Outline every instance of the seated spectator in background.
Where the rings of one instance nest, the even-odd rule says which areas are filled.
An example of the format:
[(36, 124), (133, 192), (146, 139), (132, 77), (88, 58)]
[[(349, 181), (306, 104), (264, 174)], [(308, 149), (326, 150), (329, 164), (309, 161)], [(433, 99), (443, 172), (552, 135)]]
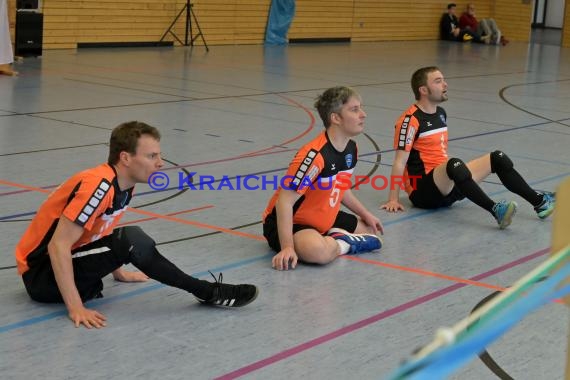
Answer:
[(487, 19), (482, 19), (478, 21), (475, 15), (475, 8), (474, 4), (470, 3), (467, 6), (467, 10), (462, 14), (459, 20), (459, 28), (470, 30), (478, 34), (489, 41), (490, 37), (490, 43), (506, 45), (509, 41), (503, 37), (494, 19), (489, 18)]
[[(463, 29), (460, 28), (458, 19), (455, 13), (456, 9), (456, 3), (450, 3), (447, 7), (447, 13), (443, 14), (440, 24), (440, 30), (441, 38), (445, 40), (453, 41), (466, 42), (473, 40), (476, 42), (486, 42), (482, 40), (480, 35), (473, 30)], [(487, 41), (488, 39), (491, 37), (487, 37)]]

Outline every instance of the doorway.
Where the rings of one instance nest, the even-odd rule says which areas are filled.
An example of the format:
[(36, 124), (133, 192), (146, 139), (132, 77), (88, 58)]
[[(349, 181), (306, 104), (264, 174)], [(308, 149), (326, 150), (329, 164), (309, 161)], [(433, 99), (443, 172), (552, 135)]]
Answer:
[(565, 0), (534, 0), (533, 12), (531, 18), (532, 22), (531, 27), (531, 43), (535, 43), (560, 46), (561, 45), (564, 20)]

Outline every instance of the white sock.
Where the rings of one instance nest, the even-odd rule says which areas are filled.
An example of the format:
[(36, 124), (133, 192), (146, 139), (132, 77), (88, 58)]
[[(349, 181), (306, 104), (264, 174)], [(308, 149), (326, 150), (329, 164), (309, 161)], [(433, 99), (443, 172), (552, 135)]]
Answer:
[(350, 250), (350, 245), (346, 242), (342, 240), (338, 239), (335, 239), (340, 249), (340, 255), (342, 255), (347, 254)]

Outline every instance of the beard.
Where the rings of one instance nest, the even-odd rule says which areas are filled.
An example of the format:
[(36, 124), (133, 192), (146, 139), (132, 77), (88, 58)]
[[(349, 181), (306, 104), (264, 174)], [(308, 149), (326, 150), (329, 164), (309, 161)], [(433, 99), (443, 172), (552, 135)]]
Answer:
[(432, 102), (437, 103), (441, 103), (447, 101), (448, 99), (447, 93), (443, 92), (442, 92), (440, 97), (435, 96), (429, 87), (428, 88), (428, 99)]

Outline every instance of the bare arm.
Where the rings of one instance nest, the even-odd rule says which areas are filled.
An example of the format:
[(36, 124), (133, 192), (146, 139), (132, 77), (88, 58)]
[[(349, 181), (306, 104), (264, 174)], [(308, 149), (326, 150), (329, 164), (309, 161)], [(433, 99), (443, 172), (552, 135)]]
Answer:
[(273, 257), (272, 264), (273, 268), (280, 270), (285, 270), (289, 269), (289, 262), (291, 262), (291, 269), (295, 269), (298, 258), (294, 248), (293, 233), (293, 207), (295, 203), (300, 197), (300, 195), (294, 191), (290, 190), (281, 189), (278, 199), (275, 206), (276, 208), (278, 232), (281, 247), (281, 251)]
[(374, 233), (383, 233), (383, 227), (379, 219), (366, 209), (350, 189), (346, 190), (343, 196), (342, 203), (345, 206), (351, 211), (360, 217), (365, 224), (371, 227), (374, 231)]
[(69, 317), (78, 328), (82, 323), (88, 328), (95, 327), (97, 328), (104, 327), (106, 318), (97, 311), (85, 308), (81, 299), (75, 283), (71, 253), (71, 248), (76, 241), (80, 238), (83, 233), (83, 228), (69, 220), (66, 216), (61, 216), (53, 236), (48, 245), (48, 252), (58, 287), (68, 311)]
[[(410, 153), (403, 150), (396, 150), (394, 161), (392, 167), (391, 178), (402, 178), (406, 165)], [(389, 212), (396, 212), (400, 210), (404, 211), (404, 207), (399, 200), (399, 193), (400, 189), (399, 186), (393, 186), (395, 187), (390, 189), (388, 201), (380, 206), (380, 208), (385, 209)]]

